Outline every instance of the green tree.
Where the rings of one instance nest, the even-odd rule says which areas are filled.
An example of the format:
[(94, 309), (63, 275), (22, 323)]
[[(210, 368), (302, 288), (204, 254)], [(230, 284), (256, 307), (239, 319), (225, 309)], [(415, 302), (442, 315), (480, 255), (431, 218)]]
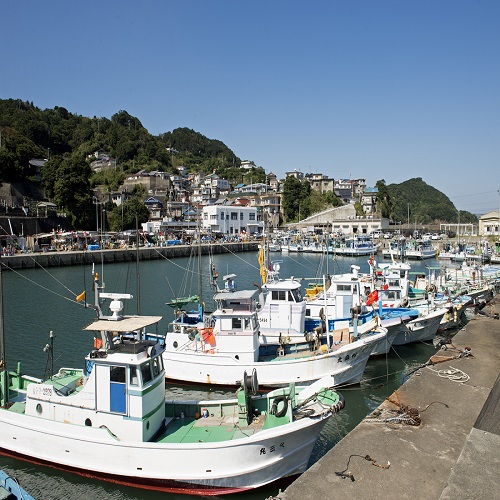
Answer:
[(149, 212), (142, 199), (138, 196), (134, 196), (127, 200), (120, 206), (116, 206), (107, 212), (107, 221), (111, 231), (121, 231), (136, 228), (136, 218), (137, 216), (139, 227), (141, 223), (146, 222), (149, 218)]
[(43, 170), (43, 182), (46, 194), (50, 200), (54, 202), (59, 208), (64, 210), (70, 218), (72, 227), (79, 229), (85, 229), (89, 227), (92, 219), (92, 195), (89, 182), (90, 176), (90, 170), (84, 158), (78, 155), (71, 155), (67, 154), (62, 157), (57, 157), (50, 160), (45, 166)]
[(391, 200), (388, 188), (387, 188), (385, 180), (382, 179), (376, 182), (375, 186), (378, 191), (376, 201), (376, 208), (381, 217), (386, 218), (391, 218), (393, 210), (393, 206)]
[(311, 193), (311, 186), (307, 180), (299, 180), (292, 176), (288, 176), (285, 180), (283, 188), (283, 195), (282, 199), (283, 211), (287, 222), (306, 218), (311, 213), (310, 202), (309, 198)]

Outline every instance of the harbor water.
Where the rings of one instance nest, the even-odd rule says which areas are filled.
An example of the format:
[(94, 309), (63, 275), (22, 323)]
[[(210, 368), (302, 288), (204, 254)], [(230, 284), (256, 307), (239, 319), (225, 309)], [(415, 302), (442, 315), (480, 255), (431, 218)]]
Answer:
[[(93, 303), (92, 280), (92, 267), (80, 266), (2, 272), (4, 305), (7, 369), (13, 370), (21, 360), (23, 373), (42, 378), (62, 367), (84, 367), (84, 356), (93, 348), (93, 334), (82, 330), (95, 316), (95, 311), (74, 300), (85, 289), (88, 303)], [(213, 290), (210, 285), (210, 261), (208, 256), (202, 257), (201, 267), (195, 256), (188, 258), (166, 259), (137, 263), (108, 264), (95, 267), (105, 285), (105, 292), (132, 293), (133, 299), (125, 301), (125, 314), (163, 315), (158, 333), (164, 333), (174, 317), (173, 309), (165, 304), (174, 298), (197, 294), (201, 284), (203, 301), (211, 311)], [(358, 385), (341, 389), (346, 402), (345, 409), (329, 420), (313, 451), (310, 464), (318, 460), (398, 387), (437, 350), (432, 343), (417, 343), (393, 348), (388, 355), (369, 360), (362, 382)], [(48, 500), (91, 498), (110, 499), (189, 499), (189, 496), (162, 493), (125, 487), (21, 461), (0, 455), (0, 468), (16, 478), (29, 493), (36, 498)], [(368, 272), (367, 258), (336, 257), (305, 253), (271, 254), (272, 261), (280, 261), (280, 277), (303, 278), (303, 290), (310, 281), (320, 280), (324, 272), (335, 273), (348, 272), (351, 264), (359, 265), (361, 272)], [(238, 289), (254, 288), (260, 281), (259, 268), (256, 251), (242, 253), (213, 255), (212, 261), (220, 277), (218, 285), (223, 286), (222, 276), (235, 273)], [(170, 396), (193, 398), (193, 392), (207, 398), (228, 397), (234, 393), (218, 389), (166, 386)], [(277, 494), (288, 484), (284, 481), (251, 492), (227, 496), (244, 500), (261, 500)], [(435, 259), (412, 262), (412, 271), (426, 271), (426, 266), (435, 266), (439, 263)], [(54, 336), (53, 360), (48, 358), (45, 347), (49, 342), (50, 331)]]

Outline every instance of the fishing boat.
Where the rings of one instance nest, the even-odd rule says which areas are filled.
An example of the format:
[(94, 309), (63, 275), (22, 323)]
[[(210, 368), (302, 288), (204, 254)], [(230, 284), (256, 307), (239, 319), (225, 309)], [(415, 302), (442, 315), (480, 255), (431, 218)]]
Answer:
[(401, 236), (396, 238), (389, 242), (389, 247), (382, 249), (382, 254), (384, 258), (395, 259), (393, 258), (403, 259), (405, 258), (405, 254), (407, 247), (407, 242), (405, 236)]
[[(342, 397), (330, 388), (334, 382), (327, 378), (308, 387), (297, 387), (293, 384), (264, 394), (259, 393), (257, 372), (240, 373), (241, 384), (234, 399), (181, 401), (165, 399), (165, 372), (162, 341), (148, 339), (147, 329), (154, 330), (161, 316), (122, 315), (125, 300), (133, 297), (128, 294), (104, 293), (96, 274), (94, 278), (95, 301), (93, 307), (97, 317), (83, 330), (94, 334), (94, 347), (85, 358), (85, 368), (62, 368), (48, 379), (39, 379), (22, 374), (19, 364), (15, 371), (6, 369), (3, 336), (0, 378), (0, 453), (82, 475), (134, 487), (165, 492), (211, 495), (235, 493), (259, 487), (286, 476), (298, 474), (305, 470), (313, 447), (328, 418), (343, 407)], [(111, 314), (105, 315), (102, 309), (108, 300)], [(54, 353), (53, 335), (47, 351)]]
[(382, 243), (375, 243), (370, 236), (357, 236), (352, 238), (348, 238), (345, 240), (345, 244), (335, 249), (336, 256), (353, 256), (355, 257), (372, 255), (376, 254)]
[(418, 240), (408, 245), (407, 249), (405, 251), (405, 255), (407, 259), (422, 260), (436, 257), (437, 249), (433, 246), (429, 240)]
[[(370, 327), (375, 322), (387, 330), (387, 337), (385, 343), (378, 344), (371, 353), (372, 357), (389, 352), (393, 339), (405, 328), (404, 324), (418, 317), (418, 312), (414, 309), (410, 309), (387, 301), (386, 297), (401, 296), (401, 290), (389, 290), (380, 284), (381, 290), (376, 289), (378, 282), (375, 276), (359, 273), (360, 267), (352, 264), (350, 273), (334, 275), (325, 280), (325, 292), (321, 291), (316, 296), (308, 297), (306, 309), (306, 317), (305, 326), (306, 330), (317, 327), (322, 324), (331, 331), (348, 327), (354, 338), (370, 335)], [(374, 260), (370, 258), (370, 262), (376, 267)], [(400, 274), (393, 274), (395, 280)]]
[(166, 377), (171, 380), (216, 385), (235, 386), (242, 371), (251, 372), (257, 370), (261, 384), (267, 387), (283, 386), (291, 383), (306, 384), (326, 376), (333, 376), (334, 385), (358, 383), (361, 379), (370, 353), (374, 346), (385, 341), (387, 331), (381, 326), (367, 339), (354, 339), (349, 333), (342, 330), (326, 336), (317, 335), (313, 332), (307, 334), (301, 333), (302, 339), (298, 343), (284, 332), (280, 335), (276, 332), (276, 340), (261, 342), (260, 321), (258, 312), (262, 302), (260, 290), (235, 290), (235, 274), (224, 276), (225, 288), (215, 293), (214, 300), (217, 305), (212, 316), (212, 323), (201, 329), (195, 327), (190, 331), (179, 332), (173, 329), (168, 332), (165, 338), (165, 350), (163, 354)]

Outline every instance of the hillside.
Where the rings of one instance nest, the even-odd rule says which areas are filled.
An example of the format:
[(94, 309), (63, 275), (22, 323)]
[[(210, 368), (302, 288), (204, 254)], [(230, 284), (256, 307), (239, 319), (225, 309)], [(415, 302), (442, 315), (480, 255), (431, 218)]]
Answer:
[[(249, 171), (240, 169), (241, 160), (220, 140), (210, 139), (189, 128), (180, 128), (154, 136), (148, 132), (139, 119), (122, 110), (109, 118), (79, 116), (58, 105), (53, 109), (40, 109), (31, 102), (24, 102), (18, 99), (0, 100), (0, 182), (22, 184), (30, 191), (44, 190), (46, 198), (64, 208), (71, 218), (72, 225), (77, 228), (89, 227), (94, 219), (95, 207), (92, 200), (93, 188), (99, 185), (110, 191), (118, 189), (127, 174), (141, 170), (152, 171), (175, 172), (177, 166), (184, 165), (189, 170), (206, 174), (214, 172), (234, 185), (239, 183), (264, 182), (266, 178), (265, 170), (258, 166)], [(407, 221), (425, 224), (435, 220), (454, 222), (458, 219), (457, 210), (446, 195), (417, 178), (398, 184), (385, 185), (385, 181), (378, 181), (379, 195), (376, 207), (382, 215), (394, 221)], [(293, 196), (287, 216), (291, 221), (302, 206), (302, 215), (339, 202), (334, 195), (317, 200), (310, 189)], [(89, 167), (97, 150), (116, 160), (116, 168), (96, 173)], [(42, 179), (38, 178), (28, 167), (31, 158), (49, 159), (42, 170)], [(467, 212), (460, 212), (460, 221), (477, 222), (477, 217)], [(125, 211), (135, 212), (141, 203), (133, 202)], [(109, 214), (117, 207), (108, 206)], [(137, 202), (143, 193), (136, 192)], [(123, 220), (123, 211), (116, 218)]]
[[(458, 219), (458, 210), (447, 196), (433, 187), (427, 184), (420, 178), (413, 178), (398, 184), (391, 184), (387, 185), (387, 191), (390, 197), (391, 209), (390, 218), (396, 222), (400, 221), (404, 223), (408, 222), (420, 224), (429, 224), (436, 221), (445, 222), (456, 222)], [(460, 211), (460, 220), (463, 222), (473, 222), (477, 224), (478, 220), (476, 216), (466, 211)]]
[[(14, 99), (0, 100), (0, 182), (37, 185), (45, 190), (45, 197), (67, 211), (74, 226), (81, 228), (88, 227), (94, 216), (95, 207), (92, 202), (92, 188), (100, 184), (114, 191), (123, 181), (127, 174), (140, 170), (174, 172), (177, 165), (184, 165), (202, 173), (211, 173), (215, 171), (230, 181), (241, 182), (240, 159), (221, 141), (209, 139), (193, 130), (182, 128), (156, 136), (150, 134), (143, 126), (139, 119), (122, 110), (110, 118), (98, 117), (90, 118), (71, 113), (63, 107), (41, 110), (32, 103)], [(116, 168), (105, 172), (94, 173), (89, 166), (95, 158), (94, 153), (99, 151), (116, 160)], [(36, 172), (29, 170), (29, 159), (48, 159), (42, 170), (42, 178), (36, 178)]]

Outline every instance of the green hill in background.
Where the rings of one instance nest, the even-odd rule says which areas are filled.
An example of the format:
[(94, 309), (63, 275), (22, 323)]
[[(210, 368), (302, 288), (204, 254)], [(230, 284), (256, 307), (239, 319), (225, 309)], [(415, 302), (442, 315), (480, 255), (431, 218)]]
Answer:
[[(61, 207), (71, 216), (72, 224), (82, 228), (91, 223), (95, 207), (92, 202), (92, 188), (99, 185), (110, 191), (118, 189), (127, 175), (141, 170), (150, 171), (177, 172), (176, 167), (183, 165), (189, 170), (206, 174), (214, 172), (234, 185), (240, 183), (265, 182), (266, 174), (262, 166), (247, 170), (240, 169), (241, 161), (228, 146), (219, 140), (210, 139), (189, 128), (180, 128), (154, 136), (148, 132), (139, 119), (122, 110), (110, 117), (86, 117), (72, 113), (59, 105), (52, 109), (40, 109), (32, 103), (16, 99), (0, 99), (0, 182), (34, 184), (44, 189), (46, 197)], [(379, 192), (377, 200), (378, 213), (396, 222), (426, 224), (433, 221), (456, 222), (460, 214), (448, 197), (419, 178), (414, 178), (399, 184), (386, 185), (384, 180), (376, 182)], [(93, 172), (90, 166), (97, 152), (101, 152), (116, 160), (116, 168), (101, 172)], [(48, 159), (42, 170), (42, 178), (37, 178), (28, 167), (32, 158)], [(464, 222), (477, 222), (477, 217), (461, 210), (459, 219)], [(326, 203), (339, 202), (327, 198)]]

